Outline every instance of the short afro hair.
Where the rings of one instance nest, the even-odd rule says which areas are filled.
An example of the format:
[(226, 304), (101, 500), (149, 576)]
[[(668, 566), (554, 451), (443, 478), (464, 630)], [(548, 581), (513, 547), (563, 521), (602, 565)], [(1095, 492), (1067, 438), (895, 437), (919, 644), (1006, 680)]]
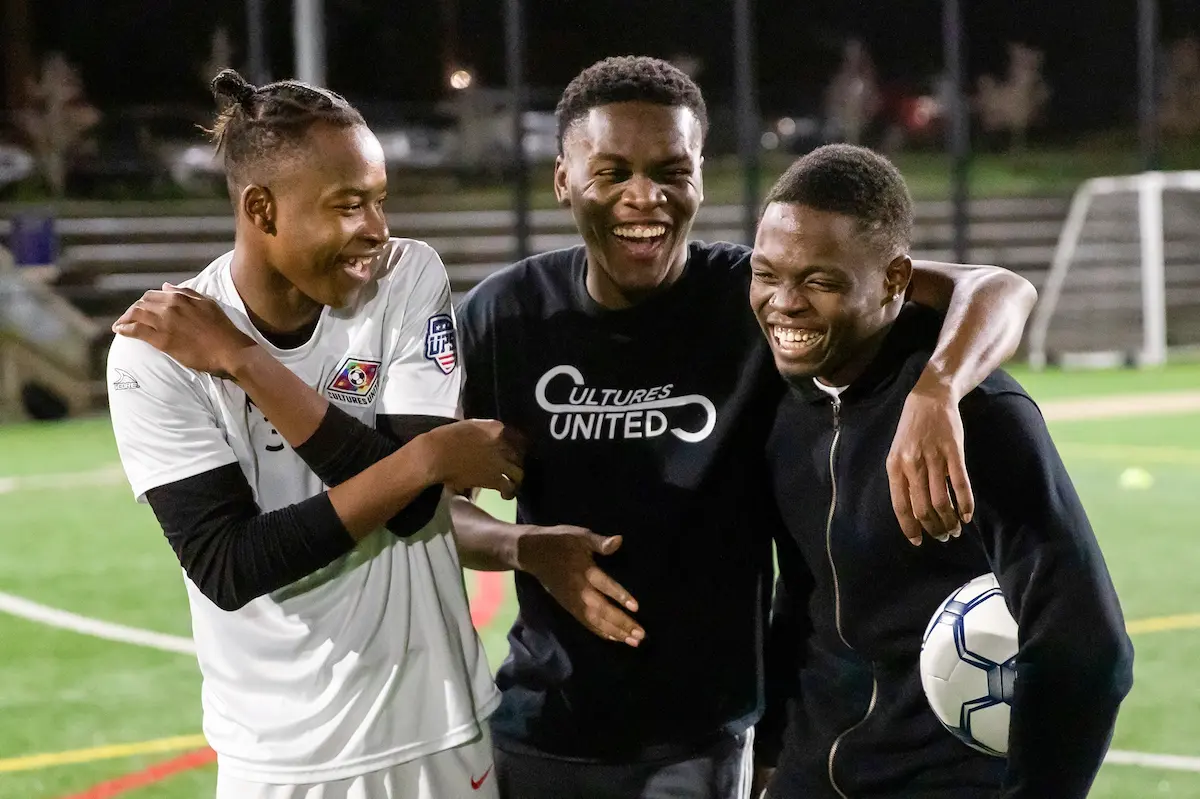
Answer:
[(902, 175), (887, 158), (865, 147), (843, 144), (832, 144), (818, 148), (796, 160), (777, 181), (767, 196), (764, 207), (772, 203), (805, 205), (818, 210), (847, 215), (859, 221), (861, 231), (868, 234), (893, 257), (907, 253), (911, 244), (913, 225), (913, 206), (911, 197)]
[(672, 107), (685, 107), (691, 110), (701, 125), (702, 137), (707, 134), (708, 122), (706, 106), (700, 90), (694, 81), (680, 69), (664, 60), (645, 56), (619, 56), (604, 59), (585, 69), (568, 84), (556, 108), (558, 150), (562, 155), (564, 138), (570, 127), (596, 107), (618, 102), (643, 102)]
[(344, 128), (365, 125), (363, 117), (345, 98), (335, 92), (296, 80), (283, 80), (256, 88), (234, 70), (225, 68), (212, 79), (210, 86), (220, 108), (212, 129), (207, 131), (223, 159), (231, 199), (236, 203), (238, 194), (245, 185), (263, 180), (263, 172), (275, 163), (294, 156), (315, 124), (322, 123)]

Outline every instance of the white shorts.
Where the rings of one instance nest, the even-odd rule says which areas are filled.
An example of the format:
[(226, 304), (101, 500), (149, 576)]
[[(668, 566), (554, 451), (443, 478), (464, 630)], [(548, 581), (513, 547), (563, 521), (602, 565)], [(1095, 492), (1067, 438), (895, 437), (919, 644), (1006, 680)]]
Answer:
[(378, 771), (347, 779), (315, 784), (272, 784), (247, 781), (222, 774), (218, 766), (216, 799), (500, 799), (493, 769), (492, 741), (485, 727), (481, 735), (468, 743)]

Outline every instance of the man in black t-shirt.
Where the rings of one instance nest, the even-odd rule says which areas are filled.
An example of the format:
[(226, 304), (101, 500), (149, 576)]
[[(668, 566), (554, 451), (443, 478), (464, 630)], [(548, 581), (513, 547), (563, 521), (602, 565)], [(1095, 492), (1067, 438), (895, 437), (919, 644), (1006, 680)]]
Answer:
[[(762, 639), (771, 582), (770, 539), (780, 525), (770, 509), (763, 453), (771, 410), (783, 388), (747, 303), (749, 248), (688, 241), (702, 197), (701, 151), (707, 124), (704, 102), (693, 81), (657, 58), (609, 58), (585, 70), (566, 89), (557, 111), (561, 152), (555, 171), (555, 194), (572, 211), (584, 245), (529, 258), (485, 280), (462, 303), (458, 317), (466, 372), (463, 402), (466, 415), (498, 419), (522, 432), (529, 443), (516, 525), (498, 522), (463, 498), (454, 501), (454, 518), (465, 567), (515, 570), (520, 613), (510, 635), (511, 653), (496, 677), (504, 698), (492, 721), (500, 791), (513, 799), (552, 797), (732, 799), (749, 791), (749, 743), (762, 707)], [(897, 435), (893, 476), (895, 509), (909, 539), (957, 532), (959, 522), (944, 486), (950, 476), (964, 517), (970, 514), (971, 493), (963, 471), (956, 399), (1013, 352), (1034, 297), (1028, 283), (1002, 270), (917, 263), (911, 298), (947, 310), (939, 348), (911, 397)]]

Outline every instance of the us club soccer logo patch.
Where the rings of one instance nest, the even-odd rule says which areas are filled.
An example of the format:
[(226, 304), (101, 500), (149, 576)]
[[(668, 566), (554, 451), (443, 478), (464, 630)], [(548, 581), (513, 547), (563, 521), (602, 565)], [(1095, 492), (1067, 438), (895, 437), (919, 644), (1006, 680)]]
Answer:
[(455, 368), (457, 363), (456, 340), (454, 325), (451, 316), (447, 314), (439, 314), (431, 317), (427, 322), (425, 340), (425, 357), (435, 362), (439, 368), (444, 374), (449, 375)]
[(370, 405), (375, 398), (380, 383), (379, 372), (381, 365), (379, 361), (348, 357), (343, 362), (326, 388), (329, 397), (348, 403), (359, 405)]

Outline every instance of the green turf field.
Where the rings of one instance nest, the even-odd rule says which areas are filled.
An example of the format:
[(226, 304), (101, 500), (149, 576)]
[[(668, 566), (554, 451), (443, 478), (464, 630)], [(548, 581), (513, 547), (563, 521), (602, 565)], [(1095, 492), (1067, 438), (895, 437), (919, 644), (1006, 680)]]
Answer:
[[(1055, 423), (1051, 426), (1096, 528), (1135, 633), (1137, 686), (1123, 708), (1114, 749), (1189, 757), (1192, 770), (1200, 766), (1200, 683), (1190, 675), (1200, 653), (1200, 552), (1192, 540), (1200, 513), (1200, 412)], [(177, 564), (148, 509), (135, 505), (124, 482), (108, 470), (117, 460), (106, 418), (49, 425), (0, 426), (0, 592), (98, 619), (180, 636), (188, 635), (188, 613)], [(60, 799), (176, 756), (187, 750), (95, 759), (101, 752), (79, 754), (79, 763), (37, 765), (28, 756), (195, 735), (200, 731), (199, 676), (191, 656), (104, 640), (0, 614), (0, 799)], [(1172, 390), (1200, 390), (1200, 364), (1149, 372), (1019, 374), (1039, 400)], [(1200, 796), (1200, 772), (1108, 764), (1092, 796), (1120, 799)], [(135, 799), (209, 799), (216, 771), (209, 765), (124, 794)], [(503, 609), (483, 633), (494, 666), (505, 655), (505, 632), (514, 610), (510, 593)], [(1132, 467), (1146, 471), (1154, 482), (1148, 487), (1122, 488), (1121, 475)], [(1143, 620), (1175, 616), (1176, 629), (1138, 632)]]

